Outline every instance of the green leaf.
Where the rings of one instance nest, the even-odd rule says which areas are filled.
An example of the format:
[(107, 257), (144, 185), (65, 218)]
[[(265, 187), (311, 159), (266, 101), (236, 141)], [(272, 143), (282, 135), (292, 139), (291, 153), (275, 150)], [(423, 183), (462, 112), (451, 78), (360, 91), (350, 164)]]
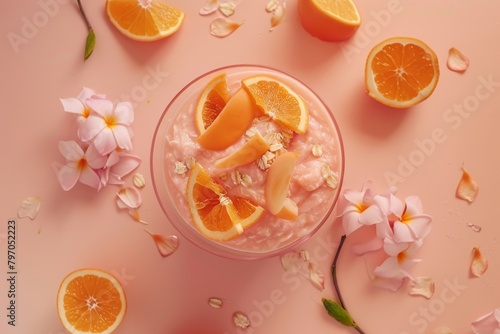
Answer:
[(322, 298), (322, 301), (325, 308), (330, 316), (335, 319), (342, 324), (349, 327), (357, 327), (356, 323), (354, 321), (350, 315), (341, 305), (334, 301), (324, 298)]
[(86, 60), (89, 58), (93, 51), (95, 46), (96, 40), (95, 34), (92, 28), (90, 28), (86, 39), (85, 51), (84, 60)]

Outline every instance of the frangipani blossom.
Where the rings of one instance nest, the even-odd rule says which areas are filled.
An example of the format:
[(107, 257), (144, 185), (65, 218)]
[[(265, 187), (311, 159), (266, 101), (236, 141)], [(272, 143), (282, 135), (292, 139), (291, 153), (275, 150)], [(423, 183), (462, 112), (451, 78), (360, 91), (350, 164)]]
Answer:
[(374, 201), (371, 188), (370, 187), (371, 184), (368, 182), (363, 185), (362, 191), (348, 190), (344, 191), (344, 199), (347, 201), (344, 209), (342, 213), (342, 222), (346, 236), (352, 233), (363, 226), (377, 224), (383, 222), (386, 218), (380, 208)]
[(497, 308), (489, 313), (482, 316), (473, 322), (471, 325), (473, 333), (478, 334), (500, 334), (500, 308)]
[(71, 113), (79, 115), (77, 119), (79, 123), (83, 123), (90, 115), (92, 111), (87, 105), (86, 101), (90, 98), (106, 99), (106, 96), (102, 94), (98, 94), (93, 90), (87, 87), (83, 87), (77, 98), (65, 98), (60, 100), (63, 106), (64, 111)]
[(80, 127), (78, 134), (81, 140), (85, 142), (92, 142), (101, 155), (105, 155), (110, 153), (117, 148), (128, 150), (132, 150), (131, 133), (130, 126), (134, 119), (134, 114), (132, 106), (129, 102), (119, 102), (114, 109), (111, 100), (91, 98), (86, 101), (88, 107), (94, 111)]
[(107, 159), (106, 157), (99, 154), (95, 149), (93, 145), (88, 146), (85, 152), (83, 150), (75, 141), (61, 141), (59, 144), (59, 150), (66, 160), (66, 165), (55, 165), (58, 179), (63, 189), (67, 191), (73, 188), (78, 181), (99, 190), (101, 185), (98, 174), (93, 170), (103, 167)]

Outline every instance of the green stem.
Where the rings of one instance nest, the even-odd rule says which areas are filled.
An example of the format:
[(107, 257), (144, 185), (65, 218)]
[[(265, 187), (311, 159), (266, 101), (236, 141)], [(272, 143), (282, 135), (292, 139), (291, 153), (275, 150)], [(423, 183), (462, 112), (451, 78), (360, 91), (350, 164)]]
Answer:
[[(346, 235), (342, 235), (340, 242), (338, 247), (331, 267), (331, 271), (335, 290), (339, 300), (340, 305), (347, 311), (340, 290), (337, 277), (337, 264), (339, 256), (347, 236)], [(357, 332), (361, 334), (365, 334), (363, 330), (356, 324), (353, 328), (357, 330)]]
[(90, 31), (92, 28), (92, 27), (86, 15), (80, 0), (77, 0), (78, 5), (81, 13), (88, 28)]

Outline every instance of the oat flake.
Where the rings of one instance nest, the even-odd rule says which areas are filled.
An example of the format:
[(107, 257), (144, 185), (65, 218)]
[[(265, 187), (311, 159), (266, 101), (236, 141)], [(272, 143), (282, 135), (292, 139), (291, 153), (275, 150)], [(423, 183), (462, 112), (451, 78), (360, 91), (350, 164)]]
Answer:
[(248, 316), (243, 313), (238, 311), (233, 314), (233, 320), (236, 326), (245, 329), (249, 327), (250, 327), (250, 321), (248, 317)]
[(139, 173), (135, 173), (133, 177), (133, 184), (138, 188), (143, 188), (145, 185), (145, 179), (143, 175)]
[(223, 301), (221, 299), (213, 297), (212, 297), (208, 299), (208, 304), (213, 308), (218, 309), (222, 308), (223, 304)]

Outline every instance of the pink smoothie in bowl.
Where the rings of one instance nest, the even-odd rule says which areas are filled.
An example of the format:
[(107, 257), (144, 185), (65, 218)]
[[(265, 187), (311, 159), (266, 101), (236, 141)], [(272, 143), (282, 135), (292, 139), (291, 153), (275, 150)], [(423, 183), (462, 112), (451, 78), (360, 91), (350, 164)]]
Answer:
[[(234, 259), (258, 259), (279, 255), (291, 250), (309, 238), (327, 221), (333, 219), (332, 212), (339, 195), (344, 175), (344, 154), (341, 136), (333, 114), (317, 95), (297, 79), (277, 70), (261, 66), (245, 65), (235, 65), (217, 69), (204, 74), (192, 81), (175, 96), (162, 115), (156, 130), (152, 146), (151, 165), (154, 188), (161, 207), (168, 219), (183, 236), (201, 248), (217, 255)], [(199, 95), (208, 82), (221, 73), (225, 73), (230, 94), (242, 87), (241, 80), (256, 75), (266, 75), (274, 78), (285, 84), (302, 97), (309, 110), (309, 124), (306, 132), (302, 135), (286, 130), (267, 117), (256, 117), (244, 136), (225, 150), (208, 150), (201, 147), (196, 140), (199, 134), (195, 124), (194, 111)], [(264, 208), (265, 212), (257, 222), (235, 238), (227, 241), (214, 241), (201, 234), (195, 226), (190, 215), (186, 194), (189, 171), (193, 161), (197, 162), (220, 184), (226, 189), (228, 195), (243, 197)], [(288, 197), (298, 205), (298, 217), (293, 220), (279, 218), (267, 211), (264, 193), (264, 187), (269, 165), (264, 158), (235, 168), (219, 169), (214, 166), (215, 161), (225, 157), (243, 145), (254, 132), (259, 132), (272, 148), (266, 153), (271, 160), (278, 150), (298, 153), (298, 158), (290, 181)]]

